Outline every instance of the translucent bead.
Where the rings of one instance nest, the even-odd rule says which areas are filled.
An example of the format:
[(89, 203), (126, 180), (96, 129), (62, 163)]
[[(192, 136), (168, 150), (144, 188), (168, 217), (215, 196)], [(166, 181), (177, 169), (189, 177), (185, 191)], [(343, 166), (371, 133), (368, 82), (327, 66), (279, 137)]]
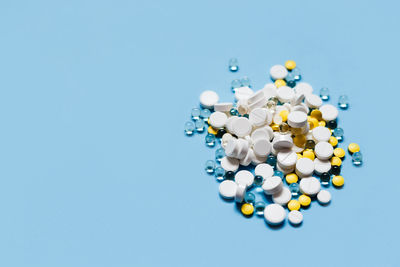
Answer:
[(205, 137), (205, 141), (207, 146), (211, 147), (215, 146), (216, 140), (215, 136), (212, 134), (207, 134)]
[(298, 68), (293, 69), (291, 72), (294, 76), (296, 82), (297, 81), (301, 80), (301, 70)]
[(261, 186), (263, 183), (263, 177), (259, 175), (256, 175), (254, 178), (254, 184), (257, 186)]
[(299, 184), (297, 183), (293, 183), (289, 185), (289, 188), (292, 194), (292, 196), (296, 196), (298, 195), (300, 191)]
[(198, 108), (193, 108), (191, 111), (191, 116), (193, 120), (198, 120), (200, 118), (201, 110)]
[(330, 120), (332, 121), (328, 121), (326, 125), (329, 129), (333, 129), (337, 128), (337, 121), (335, 120)]
[(356, 152), (352, 154), (352, 160), (353, 164), (357, 166), (362, 164), (363, 160), (363, 158), (361, 152)]
[(237, 109), (235, 108), (231, 108), (230, 113), (232, 116), (237, 116), (239, 113)]
[(324, 87), (320, 89), (320, 95), (321, 99), (325, 101), (329, 100), (329, 89), (325, 87)]
[(261, 216), (263, 216), (265, 207), (265, 203), (261, 201), (257, 202), (255, 204), (255, 209), (256, 215)]
[(269, 155), (267, 158), (267, 159), (266, 163), (274, 167), (276, 165), (277, 159), (274, 155)]
[(295, 75), (291, 72), (289, 72), (285, 78), (285, 79), (287, 82), (291, 82), (291, 81), (295, 82)]
[(266, 105), (268, 109), (273, 110), (275, 110), (277, 103), (272, 100), (268, 100), (267, 105)]
[(210, 174), (214, 173), (214, 172), (216, 165), (214, 161), (212, 160), (207, 160), (205, 164), (205, 168), (206, 172)]
[(222, 136), (226, 133), (227, 133), (225, 129), (219, 129), (217, 132), (216, 137), (218, 138), (222, 138)]
[(236, 174), (232, 171), (227, 171), (224, 176), (226, 180), (233, 180), (235, 175)]
[(231, 72), (235, 72), (238, 71), (239, 67), (238, 64), (238, 60), (235, 58), (231, 58), (229, 61), (229, 69)]
[(333, 175), (339, 175), (341, 170), (341, 167), (336, 165), (333, 165), (331, 168), (330, 173)]
[(188, 121), (187, 123), (186, 121), (184, 128), (185, 134), (189, 136), (193, 134), (195, 129), (195, 125), (192, 121)]
[(280, 170), (275, 170), (274, 172), (274, 176), (277, 176), (281, 178), (282, 180), (284, 177), (284, 176), (283, 172), (279, 171)]
[(218, 148), (215, 153), (215, 158), (217, 162), (220, 162), (223, 157), (225, 156), (225, 152), (223, 148)]
[(279, 125), (279, 130), (281, 134), (287, 134), (289, 132), (290, 128), (288, 124), (284, 122), (283, 123)]
[(305, 144), (305, 149), (314, 149), (315, 147), (315, 141), (311, 140), (307, 140)]
[(296, 86), (296, 82), (294, 81), (288, 81), (287, 84), (288, 87), (294, 88)]
[(246, 203), (253, 204), (255, 203), (255, 195), (253, 193), (249, 192), (248, 191), (245, 195), (244, 200)]
[(203, 118), (203, 120), (207, 121), (211, 114), (211, 111), (208, 109), (205, 109), (201, 110), (200, 118), (201, 117)]
[(268, 100), (274, 101), (272, 102), (276, 102), (274, 103), (277, 104), (279, 103), (279, 99), (276, 97), (272, 97)]
[(234, 89), (241, 87), (241, 81), (239, 79), (236, 79), (232, 80), (231, 84), (231, 88), (234, 93)]
[(204, 131), (205, 127), (206, 126), (204, 121), (202, 120), (197, 120), (196, 122), (195, 120), (195, 125), (196, 131), (200, 133)]
[(329, 185), (330, 179), (330, 174), (327, 172), (325, 172), (321, 174), (320, 179), (321, 180), (321, 184), (327, 186), (325, 185)]
[(224, 180), (225, 170), (221, 167), (216, 167), (214, 173), (215, 176), (218, 181), (220, 181)]
[(244, 87), (251, 87), (251, 83), (249, 78), (247, 76), (243, 77), (240, 81), (241, 81), (241, 86)]
[(333, 134), (336, 138), (338, 141), (342, 141), (343, 139), (344, 131), (343, 129), (338, 127), (339, 128), (335, 128), (333, 131)]
[(340, 97), (339, 95), (338, 104), (341, 109), (347, 109), (349, 105), (348, 102), (348, 96), (346, 95), (341, 95)]

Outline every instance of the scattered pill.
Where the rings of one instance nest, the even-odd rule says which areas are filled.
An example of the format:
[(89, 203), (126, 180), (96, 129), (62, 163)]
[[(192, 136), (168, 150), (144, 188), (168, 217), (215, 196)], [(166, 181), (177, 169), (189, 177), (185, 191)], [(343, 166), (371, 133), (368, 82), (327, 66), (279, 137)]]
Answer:
[(254, 179), (254, 175), (250, 172), (246, 170), (242, 170), (238, 172), (237, 172), (235, 176), (235, 179), (236, 183), (240, 184), (245, 185), (248, 187), (250, 187), (253, 185)]
[(247, 216), (251, 216), (254, 212), (254, 207), (253, 205), (248, 203), (244, 203), (241, 208), (241, 211), (243, 215)]
[(309, 196), (302, 194), (304, 195), (299, 196), (298, 200), (301, 205), (305, 207), (310, 205), (311, 203), (311, 198)]
[(255, 168), (255, 174), (261, 176), (265, 179), (272, 177), (274, 173), (273, 167), (270, 165), (266, 163), (260, 163), (262, 164), (258, 164)]
[(279, 192), (272, 195), (272, 199), (274, 203), (282, 205), (286, 205), (290, 200), (292, 196), (292, 194), (288, 187), (283, 187)]
[(338, 114), (338, 110), (335, 106), (328, 104), (324, 104), (326, 105), (322, 105), (319, 109), (320, 110), (322, 114), (322, 118), (326, 121), (329, 121), (334, 120), (337, 118)]
[(222, 181), (219, 187), (219, 192), (222, 197), (227, 199), (231, 199), (235, 197), (237, 189), (237, 184), (233, 181), (229, 180), (226, 180)]
[(296, 183), (298, 182), (298, 176), (294, 173), (289, 173), (291, 174), (287, 174), (285, 178), (286, 178), (286, 182), (289, 184)]
[(212, 91), (205, 91), (201, 93), (200, 98), (200, 103), (202, 107), (209, 109), (213, 109), (215, 103), (216, 104), (218, 102), (219, 98), (218, 94), (216, 92)]
[(350, 143), (348, 146), (348, 151), (351, 153), (359, 152), (360, 150), (360, 148), (358, 144), (354, 143)]
[(316, 194), (320, 191), (321, 185), (320, 186), (320, 181), (314, 177), (308, 177), (306, 178), (302, 178), (300, 181), (300, 190), (301, 192), (310, 196), (312, 196)]
[(303, 216), (301, 212), (297, 210), (293, 210), (289, 212), (288, 217), (289, 222), (294, 225), (298, 225), (298, 224), (302, 223), (303, 219)]
[(281, 223), (285, 220), (286, 215), (286, 211), (285, 210), (281, 205), (277, 204), (269, 204), (271, 205), (267, 205), (264, 210), (264, 217), (267, 223), (271, 224), (272, 225), (277, 225)]
[(344, 178), (343, 177), (338, 175), (339, 176), (334, 176), (332, 179), (332, 184), (338, 187), (339, 187), (343, 186), (344, 182)]
[(322, 204), (328, 204), (331, 200), (331, 195), (329, 191), (325, 190), (321, 190), (317, 195), (317, 200)]
[(221, 160), (221, 167), (226, 171), (231, 171), (236, 172), (238, 170), (239, 166), (239, 161), (237, 159), (225, 156)]
[(281, 178), (277, 176), (275, 176), (265, 179), (264, 184), (263, 182), (262, 189), (263, 189), (265, 194), (270, 195), (277, 193), (281, 190), (282, 190), (283, 186), (282, 180)]
[(284, 66), (280, 65), (274, 65), (270, 70), (270, 75), (273, 80), (282, 79), (283, 79), (287, 76), (288, 72), (286, 68)]
[(288, 209), (292, 211), (293, 210), (299, 210), (301, 206), (299, 201), (297, 200), (290, 200), (288, 204)]
[(247, 187), (246, 185), (242, 184), (238, 184), (236, 190), (235, 197), (235, 201), (239, 203), (242, 203), (244, 199), (246, 193)]

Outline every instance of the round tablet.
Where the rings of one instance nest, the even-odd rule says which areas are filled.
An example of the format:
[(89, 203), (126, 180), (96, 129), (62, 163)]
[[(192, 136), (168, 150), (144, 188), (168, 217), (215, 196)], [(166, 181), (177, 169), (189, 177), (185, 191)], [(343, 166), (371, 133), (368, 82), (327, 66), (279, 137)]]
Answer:
[(305, 98), (305, 95), (303, 94), (298, 94), (296, 93), (294, 97), (290, 103), (292, 107), (293, 106), (300, 105)]
[(271, 151), (271, 142), (270, 144), (269, 140), (263, 139), (259, 139), (255, 141), (253, 145), (253, 150), (256, 156), (265, 157), (269, 155)]
[(274, 137), (272, 145), (274, 149), (278, 151), (281, 150), (287, 149), (291, 149), (293, 145), (293, 140), (290, 134), (278, 134)]
[(273, 177), (266, 178), (262, 186), (262, 190), (263, 189), (265, 194), (270, 195), (277, 193), (282, 190), (283, 186), (282, 180), (280, 177), (276, 176), (271, 176)]
[(291, 168), (296, 165), (297, 158), (297, 154), (294, 151), (290, 150), (284, 150), (277, 153), (277, 160), (279, 164), (280, 164), (282, 168), (287, 169)]
[(322, 99), (317, 95), (311, 94), (307, 94), (305, 98), (305, 103), (306, 103), (308, 107), (313, 108), (317, 108), (321, 106), (322, 104)]
[(319, 192), (321, 187), (320, 182), (317, 178), (313, 177), (309, 177), (305, 178), (301, 178), (299, 186), (300, 186), (300, 190), (301, 192), (310, 196), (312, 196), (318, 193)]
[(249, 121), (255, 126), (261, 126), (267, 123), (268, 115), (269, 111), (267, 109), (263, 108), (256, 108), (249, 112)]
[(317, 142), (319, 142), (323, 141), (328, 142), (331, 136), (331, 132), (330, 129), (327, 128), (322, 126), (318, 126), (312, 130), (313, 139)]
[(239, 161), (237, 159), (225, 156), (225, 157), (222, 158), (220, 163), (222, 168), (226, 171), (231, 171), (236, 172), (238, 170), (239, 166)]
[(220, 128), (224, 127), (227, 120), (228, 119), (226, 114), (222, 112), (218, 111), (216, 111), (211, 114), (209, 118), (209, 121), (212, 127), (216, 128)]
[(290, 190), (286, 187), (283, 187), (281, 191), (277, 193), (272, 196), (272, 199), (274, 203), (282, 205), (286, 205), (291, 199), (292, 195)]
[(267, 205), (264, 210), (264, 217), (267, 223), (274, 225), (275, 225), (279, 224), (283, 222), (286, 216), (286, 212), (282, 206), (278, 204), (269, 204), (271, 205)]
[(268, 99), (264, 97), (260, 99), (253, 103), (248, 105), (249, 110), (252, 110), (256, 108), (260, 108), (266, 105), (268, 101)]
[(306, 125), (307, 123), (307, 114), (301, 111), (293, 111), (289, 113), (288, 118), (288, 122), (289, 126), (296, 128), (300, 128)]
[(227, 112), (229, 112), (233, 106), (233, 104), (229, 102), (225, 102), (223, 103), (218, 103), (214, 104), (214, 111)]
[(200, 103), (202, 107), (210, 109), (213, 109), (214, 105), (218, 102), (219, 98), (218, 94), (216, 92), (208, 90), (201, 93), (200, 98)]
[(248, 101), (246, 100), (250, 97), (254, 94), (254, 92), (251, 88), (247, 87), (240, 87), (235, 89), (235, 97), (237, 101), (243, 100)]
[(225, 149), (225, 153), (228, 157), (232, 157), (237, 158), (239, 153), (240, 147), (240, 145), (237, 139), (233, 138), (228, 141), (226, 146)]
[(284, 173), (282, 174), (286, 174), (285, 175), (293, 172), (295, 168), (296, 167), (284, 168), (279, 164), (279, 161), (276, 166), (277, 170), (279, 170), (280, 171)]
[(247, 155), (249, 148), (249, 142), (247, 140), (241, 138), (237, 140), (239, 141), (238, 142), (240, 147), (238, 154), (236, 158), (238, 159), (242, 159)]
[(263, 139), (270, 140), (270, 137), (268, 131), (264, 128), (260, 128), (253, 131), (250, 137), (251, 137), (252, 142), (254, 142), (259, 139)]
[(252, 155), (252, 158), (251, 163), (254, 165), (258, 165), (258, 164), (266, 162), (267, 158), (267, 156), (264, 157), (256, 155), (254, 152), (253, 148), (252, 151), (253, 151)]
[(238, 119), (240, 118), (237, 116), (232, 116), (228, 118), (225, 124), (226, 126), (227, 131), (233, 133), (233, 122), (237, 120)]
[(300, 224), (303, 220), (303, 216), (301, 212), (297, 210), (293, 210), (289, 212), (288, 217), (289, 222), (295, 225), (296, 225)]
[(270, 72), (270, 76), (271, 76), (273, 80), (283, 79), (287, 76), (288, 72), (286, 68), (284, 66), (280, 65), (275, 65), (271, 67)]
[(301, 105), (297, 105), (293, 107), (292, 106), (291, 112), (298, 111), (304, 112), (304, 113), (308, 114), (309, 110), (307, 106), (303, 105), (304, 103), (299, 104)]
[(276, 96), (277, 94), (277, 88), (275, 84), (273, 83), (268, 83), (263, 87), (264, 97), (266, 97), (268, 99)]
[(235, 201), (239, 203), (243, 202), (243, 201), (246, 191), (247, 187), (245, 186), (247, 185), (239, 184), (237, 186), (235, 197)]
[(313, 90), (312, 86), (309, 84), (305, 82), (300, 82), (299, 84), (298, 82), (294, 88), (294, 89), (297, 94), (303, 94), (305, 95), (312, 94)]
[(236, 194), (237, 189), (237, 185), (234, 181), (230, 180), (224, 180), (219, 186), (219, 192), (222, 197), (228, 199), (234, 198)]
[(325, 172), (329, 172), (331, 168), (331, 164), (329, 160), (321, 160), (317, 158), (315, 158), (314, 161), (315, 170), (316, 174), (320, 175), (321, 174)]
[(235, 134), (239, 137), (243, 137), (250, 134), (252, 129), (252, 127), (250, 121), (245, 117), (239, 117), (239, 118), (233, 121), (232, 124), (232, 129)]
[(322, 105), (319, 109), (320, 110), (322, 114), (322, 118), (326, 121), (329, 121), (334, 120), (337, 118), (338, 114), (338, 110), (335, 106), (328, 104), (324, 104), (326, 105)]
[(289, 102), (294, 98), (295, 94), (294, 90), (291, 88), (287, 86), (282, 86), (278, 88), (277, 95), (278, 98), (281, 102), (286, 103), (284, 102)]
[(304, 157), (304, 158), (299, 159), (296, 164), (296, 174), (300, 177), (305, 177), (310, 176), (313, 174), (314, 170), (314, 163), (311, 159), (307, 158)]
[(258, 164), (255, 168), (255, 175), (259, 175), (263, 177), (265, 179), (272, 177), (274, 173), (274, 170), (272, 166), (266, 163), (260, 163), (262, 164)]
[(325, 141), (317, 143), (314, 149), (315, 154), (319, 159), (323, 160), (327, 160), (331, 158), (333, 154), (334, 149), (333, 149), (332, 145), (327, 142), (323, 142)]
[(247, 154), (243, 159), (240, 159), (240, 165), (244, 166), (248, 166), (252, 161), (252, 157), (254, 156), (254, 153), (252, 149), (250, 147)]
[(260, 99), (264, 98), (264, 94), (263, 90), (258, 90), (260, 91), (255, 92), (253, 95), (248, 98), (248, 103), (251, 104), (259, 100)]
[(329, 191), (325, 190), (321, 190), (317, 195), (317, 200), (322, 204), (328, 204), (331, 200), (331, 195)]
[(253, 185), (254, 179), (254, 175), (250, 172), (246, 170), (242, 170), (238, 172), (237, 172), (235, 176), (235, 182), (239, 184), (246, 185), (247, 187), (251, 187)]

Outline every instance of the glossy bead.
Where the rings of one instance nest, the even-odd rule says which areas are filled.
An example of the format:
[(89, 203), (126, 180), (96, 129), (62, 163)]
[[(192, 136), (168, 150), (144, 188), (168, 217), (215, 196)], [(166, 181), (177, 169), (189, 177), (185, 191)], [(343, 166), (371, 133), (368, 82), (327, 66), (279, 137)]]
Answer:
[(361, 165), (363, 161), (362, 155), (361, 152), (356, 152), (352, 154), (352, 161), (354, 165)]
[(238, 110), (235, 108), (231, 108), (230, 111), (230, 115), (234, 116), (238, 116), (239, 114)]
[(231, 84), (231, 88), (233, 92), (235, 92), (233, 91), (237, 88), (240, 88), (241, 86), (241, 81), (239, 79), (236, 79), (232, 80)]
[(295, 82), (295, 77), (293, 73), (292, 72), (288, 72), (287, 77), (286, 75), (285, 79), (287, 83), (291, 82)]
[(337, 127), (337, 123), (336, 120), (332, 120), (327, 122), (327, 127), (330, 129), (335, 129)]
[(195, 124), (196, 131), (200, 133), (204, 131), (206, 125), (204, 121), (205, 120), (197, 120), (196, 119)]
[(332, 157), (331, 160), (331, 165), (333, 166), (337, 165), (335, 166), (341, 166), (342, 162), (342, 160), (338, 157), (334, 156), (336, 157)]
[(298, 181), (298, 176), (294, 173), (291, 173), (287, 174), (285, 178), (286, 178), (286, 182), (289, 184), (297, 183)]
[(333, 152), (336, 157), (343, 158), (345, 155), (345, 150), (341, 148), (335, 148)]
[(338, 141), (336, 137), (332, 136), (331, 136), (329, 140), (329, 143), (334, 147), (338, 145)]
[(244, 200), (246, 203), (253, 204), (255, 203), (255, 195), (253, 193), (249, 192), (248, 191), (245, 195)]
[(312, 149), (312, 151), (315, 147), (315, 141), (311, 140), (307, 140), (305, 145), (305, 149)]
[(222, 148), (218, 148), (215, 152), (215, 158), (217, 162), (220, 162), (221, 160), (225, 155), (225, 150)]
[(253, 205), (252, 205), (248, 203), (244, 203), (241, 207), (241, 211), (243, 215), (248, 216), (252, 215), (254, 211), (254, 209)]
[(332, 184), (335, 186), (340, 187), (344, 185), (344, 178), (341, 176), (334, 176), (332, 179)]
[(350, 143), (348, 146), (348, 151), (351, 153), (359, 152), (360, 150), (360, 146), (358, 144), (354, 143)]
[(208, 109), (205, 109), (201, 110), (200, 118), (201, 117), (203, 118), (203, 120), (207, 121), (211, 114), (211, 111)]
[(289, 210), (299, 210), (301, 206), (299, 201), (297, 200), (290, 200), (288, 204), (287, 205)]
[(208, 133), (205, 137), (205, 142), (207, 146), (211, 147), (215, 146), (216, 140), (215, 135)]
[(214, 174), (217, 180), (220, 181), (224, 180), (225, 170), (221, 167), (216, 167), (214, 171)]
[(185, 134), (189, 136), (193, 134), (195, 130), (195, 124), (191, 121), (189, 121), (185, 123), (184, 130)]
[(336, 165), (333, 165), (330, 170), (330, 173), (333, 175), (339, 175), (341, 170), (341, 167)]
[(191, 116), (193, 120), (198, 120), (200, 118), (201, 110), (198, 108), (193, 108), (191, 111)]
[(322, 173), (320, 177), (321, 183), (323, 185), (328, 185), (330, 181), (330, 174), (327, 172), (323, 172), (325, 173)]
[(344, 132), (342, 128), (335, 128), (333, 131), (333, 136), (335, 136), (336, 137), (338, 141), (342, 141), (343, 139)]
[(309, 196), (302, 194), (304, 195), (301, 195), (298, 199), (298, 200), (302, 207), (303, 206), (309, 206), (311, 202), (311, 198)]
[(282, 180), (284, 177), (284, 176), (283, 172), (279, 171), (280, 170), (275, 170), (274, 172), (274, 176), (277, 176), (281, 178)]
[(272, 155), (269, 155), (267, 158), (267, 159), (266, 163), (274, 167), (276, 164), (277, 160), (276, 156)]
[(288, 87), (294, 88), (296, 86), (296, 82), (294, 81), (288, 81), (287, 84)]
[(226, 132), (226, 130), (224, 129), (219, 129), (217, 132), (216, 137), (218, 138), (222, 138), (222, 137)]
[(243, 87), (251, 87), (251, 83), (249, 78), (246, 76), (244, 77), (240, 80), (242, 88)]
[(285, 80), (279, 79), (274, 82), (274, 83), (277, 88), (284, 86), (286, 86), (286, 84)]
[(283, 122), (286, 122), (289, 114), (289, 111), (285, 109), (286, 110), (282, 110), (279, 114), (281, 117)]
[(348, 96), (346, 95), (341, 95), (340, 97), (339, 95), (338, 104), (341, 109), (347, 109), (349, 105), (348, 102)]
[(325, 101), (329, 100), (329, 89), (325, 87), (324, 87), (320, 89), (320, 95), (321, 99)]
[(271, 110), (275, 110), (277, 104), (272, 100), (268, 100), (267, 104), (267, 108)]
[(301, 80), (301, 71), (300, 69), (296, 67), (297, 68), (295, 68), (290, 72), (294, 75), (295, 81), (297, 81)]
[(263, 180), (264, 180), (262, 176), (260, 175), (256, 175), (254, 178), (254, 184), (257, 186), (261, 186), (263, 184)]
[(227, 180), (233, 180), (235, 175), (236, 174), (232, 171), (229, 171), (225, 172), (224, 178)]
[(249, 118), (249, 114), (243, 114), (242, 117)]
[(308, 117), (307, 121), (308, 121), (310, 128), (311, 131), (314, 128), (319, 126), (319, 122), (316, 118), (312, 117)]
[(255, 203), (255, 207), (256, 215), (261, 216), (264, 214), (265, 204), (264, 202), (260, 201)]
[(289, 189), (291, 192), (292, 196), (296, 196), (298, 195), (300, 191), (299, 184), (297, 183), (293, 183), (289, 185)]
[(320, 121), (319, 122), (319, 126), (325, 127), (326, 126), (326, 122), (322, 120)]
[(210, 174), (214, 173), (214, 172), (216, 165), (214, 161), (212, 160), (207, 160), (205, 164), (205, 168), (206, 172)]
[(231, 58), (229, 61), (229, 69), (231, 72), (235, 72), (238, 71), (239, 67), (238, 64), (238, 60), (235, 58)]
[(307, 140), (306, 141), (306, 136), (304, 135), (298, 135), (293, 138), (293, 142), (296, 146), (301, 148), (304, 147)]
[(289, 133), (290, 128), (288, 124), (284, 122), (283, 123), (279, 125), (279, 131), (281, 134), (285, 134)]

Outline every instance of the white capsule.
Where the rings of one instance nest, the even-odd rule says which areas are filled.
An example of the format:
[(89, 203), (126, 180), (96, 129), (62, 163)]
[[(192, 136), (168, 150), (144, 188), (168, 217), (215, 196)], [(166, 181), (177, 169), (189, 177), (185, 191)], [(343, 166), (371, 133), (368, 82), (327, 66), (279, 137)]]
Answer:
[(307, 177), (312, 175), (314, 171), (314, 163), (311, 159), (307, 158), (302, 158), (298, 160), (296, 164), (296, 174), (300, 177)]
[(251, 123), (250, 122), (247, 118), (243, 117), (239, 117), (239, 118), (233, 121), (232, 123), (232, 127), (233, 133), (234, 133), (239, 137), (243, 137), (250, 134), (252, 129)]
[(281, 150), (283, 151), (279, 151), (277, 155), (277, 161), (280, 165), (282, 168), (287, 169), (291, 168), (295, 166), (297, 161), (297, 155), (294, 151), (290, 150)]
[(292, 111), (294, 112), (290, 112), (288, 116), (288, 125), (295, 128), (300, 128), (304, 127), (307, 123), (307, 114), (301, 111)]
[(280, 177), (276, 176), (272, 176), (264, 180), (264, 184), (263, 182), (262, 189), (263, 189), (265, 194), (270, 195), (275, 194), (281, 191), (283, 187), (282, 179)]
[(280, 134), (278, 133), (274, 138), (272, 143), (273, 147), (276, 151), (278, 151), (286, 149), (291, 149), (293, 145), (293, 140), (290, 134)]

